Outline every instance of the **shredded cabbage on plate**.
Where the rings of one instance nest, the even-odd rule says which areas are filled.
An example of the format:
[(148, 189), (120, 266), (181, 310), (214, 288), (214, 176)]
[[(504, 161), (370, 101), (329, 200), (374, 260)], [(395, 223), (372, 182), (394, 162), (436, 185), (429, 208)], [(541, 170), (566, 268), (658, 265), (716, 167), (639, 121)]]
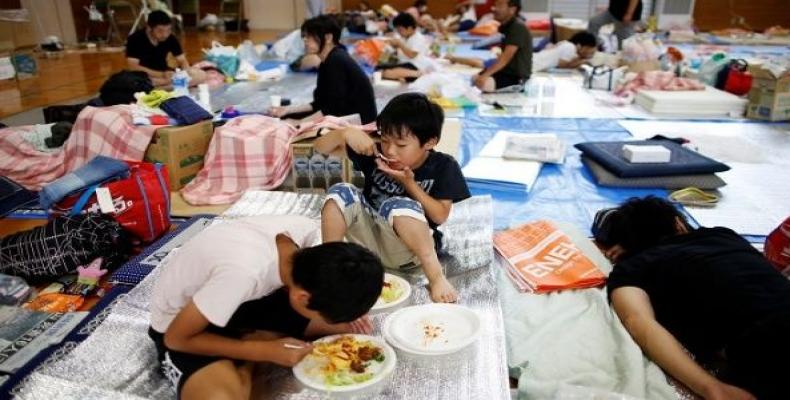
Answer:
[(385, 282), (380, 295), (380, 299), (385, 303), (390, 303), (398, 299), (403, 294), (403, 290), (397, 282)]

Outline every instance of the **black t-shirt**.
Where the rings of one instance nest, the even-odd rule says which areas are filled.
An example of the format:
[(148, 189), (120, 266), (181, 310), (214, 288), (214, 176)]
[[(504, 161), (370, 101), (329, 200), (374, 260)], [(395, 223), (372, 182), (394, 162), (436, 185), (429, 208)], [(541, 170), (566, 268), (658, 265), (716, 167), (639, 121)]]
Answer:
[(666, 239), (661, 243), (615, 265), (607, 283), (609, 295), (618, 287), (631, 286), (642, 288), (649, 295), (657, 320), (693, 353), (704, 360), (712, 358), (745, 331), (756, 323), (778, 313), (790, 311), (790, 282), (772, 267), (761, 253), (730, 229), (717, 227), (700, 229)]
[(355, 61), (351, 58), (343, 47), (338, 46), (331, 50), (326, 59), (320, 65), (318, 69), (317, 85), (313, 95), (314, 100), (312, 106), (314, 110), (321, 111), (324, 115), (341, 116), (353, 114), (359, 114), (363, 124), (373, 122), (376, 118), (377, 112), (373, 89), (369, 79)]
[[(610, 0), (609, 8), (609, 12), (618, 20), (622, 21), (624, 16), (627, 11), (630, 0)], [(643, 5), (641, 0), (639, 0), (632, 17), (632, 21), (638, 21), (641, 19), (642, 9)]]
[(283, 287), (261, 298), (242, 303), (232, 316), (225, 328), (217, 328), (226, 331), (242, 333), (259, 330), (278, 332), (293, 337), (299, 338), (303, 337), (310, 320), (294, 310), (289, 301), (287, 289)]
[(506, 45), (513, 45), (518, 47), (517, 52), (510, 61), (499, 73), (515, 76), (521, 79), (527, 79), (531, 76), (532, 60), (532, 40), (531, 35), (524, 22), (515, 17), (500, 26), (499, 30), (504, 36), (502, 43), (503, 52)]
[(164, 42), (160, 42), (155, 47), (151, 42), (145, 30), (139, 30), (128, 37), (126, 45), (126, 54), (127, 58), (134, 58), (139, 60), (141, 66), (158, 71), (164, 71), (169, 70), (167, 63), (167, 57), (168, 53), (172, 53), (174, 57), (180, 56), (183, 51), (177, 39), (171, 34)]
[[(450, 200), (455, 203), (470, 197), (470, 193), (460, 167), (453, 157), (444, 153), (431, 150), (428, 157), (422, 165), (414, 171), (414, 179), (428, 195), (438, 200)], [(409, 196), (401, 184), (377, 168), (375, 157), (360, 155), (347, 146), (347, 152), (356, 169), (362, 172), (365, 177), (365, 185), (363, 193), (369, 205), (378, 210), (382, 202), (392, 197), (401, 196)], [(441, 242), (441, 233), (435, 229), (438, 225), (427, 217), (429, 226), (434, 230), (434, 238), (438, 246)]]

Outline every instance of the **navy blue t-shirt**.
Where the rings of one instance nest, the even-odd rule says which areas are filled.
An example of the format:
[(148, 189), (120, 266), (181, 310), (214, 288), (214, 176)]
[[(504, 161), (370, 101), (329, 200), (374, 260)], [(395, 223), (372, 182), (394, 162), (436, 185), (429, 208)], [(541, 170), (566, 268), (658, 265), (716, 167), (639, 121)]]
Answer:
[[(459, 165), (453, 157), (447, 154), (431, 150), (425, 162), (418, 168), (414, 170), (415, 180), (428, 195), (438, 200), (450, 200), (455, 203), (470, 197), (470, 192)], [(397, 181), (378, 169), (375, 157), (360, 155), (347, 146), (347, 153), (355, 168), (363, 173), (365, 177), (364, 197), (373, 208), (378, 210), (382, 202), (392, 197), (401, 196), (409, 196), (404, 187)], [(441, 242), (441, 233), (436, 229), (439, 225), (426, 216), (429, 225), (434, 231), (434, 238), (438, 246)]]

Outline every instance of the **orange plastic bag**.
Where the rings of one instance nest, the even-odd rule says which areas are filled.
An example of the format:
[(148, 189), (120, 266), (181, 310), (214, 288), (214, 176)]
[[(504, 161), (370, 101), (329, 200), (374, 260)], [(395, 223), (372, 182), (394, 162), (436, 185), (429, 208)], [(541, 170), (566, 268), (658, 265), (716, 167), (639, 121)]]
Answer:
[(375, 66), (377, 65), (386, 45), (383, 41), (375, 39), (365, 39), (357, 42), (355, 48), (356, 55), (371, 66)]
[(498, 21), (486, 21), (488, 22), (481, 23), (469, 30), (469, 34), (479, 36), (489, 36), (497, 34), (500, 24)]
[(558, 290), (594, 287), (602, 285), (607, 277), (576, 246), (568, 235), (559, 230), (554, 224), (548, 221), (537, 221), (494, 235), (494, 247), (505, 258), (507, 273), (521, 292), (543, 293)]

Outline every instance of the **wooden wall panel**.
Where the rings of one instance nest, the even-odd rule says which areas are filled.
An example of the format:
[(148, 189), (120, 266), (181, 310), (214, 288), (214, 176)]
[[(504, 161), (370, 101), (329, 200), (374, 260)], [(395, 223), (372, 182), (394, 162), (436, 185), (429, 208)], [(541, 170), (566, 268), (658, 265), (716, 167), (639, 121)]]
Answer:
[(742, 16), (747, 24), (753, 29), (760, 31), (774, 25), (781, 25), (785, 27), (790, 27), (790, 1), (786, 0), (696, 0), (694, 14), (695, 25), (703, 31), (733, 27), (733, 14)]
[(0, 0), (0, 9), (20, 9), (21, 7), (21, 0)]
[[(433, 16), (442, 18), (448, 15), (454, 11), (456, 2), (455, 0), (428, 0), (429, 13)], [(404, 10), (413, 5), (414, 1), (412, 0), (368, 0), (372, 7), (377, 8), (384, 4), (388, 4), (399, 10)], [(343, 10), (357, 9), (360, 2), (359, 0), (342, 0)]]

